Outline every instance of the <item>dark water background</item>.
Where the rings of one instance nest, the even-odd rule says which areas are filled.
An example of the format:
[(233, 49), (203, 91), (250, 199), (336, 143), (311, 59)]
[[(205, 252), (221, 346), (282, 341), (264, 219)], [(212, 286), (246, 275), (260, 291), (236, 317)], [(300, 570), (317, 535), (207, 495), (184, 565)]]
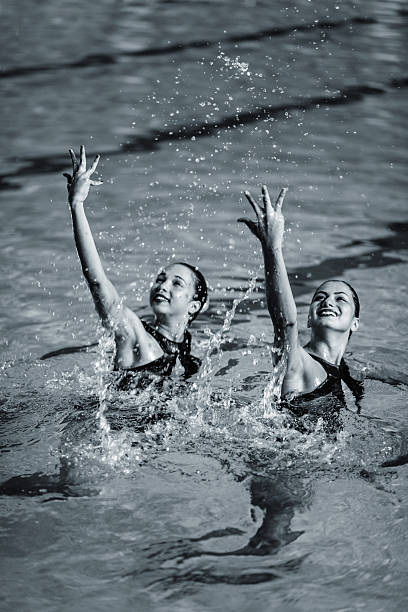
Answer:
[[(172, 610), (399, 611), (406, 608), (407, 467), (379, 468), (382, 461), (405, 450), (407, 390), (404, 385), (368, 382), (360, 416), (351, 403), (339, 439), (328, 441), (319, 430), (307, 437), (285, 430), (280, 414), (265, 401), (274, 383), (270, 365), (271, 325), (265, 309), (259, 246), (236, 221), (248, 208), (241, 191), (267, 184), (273, 193), (287, 184), (285, 252), (303, 328), (313, 287), (327, 277), (344, 277), (356, 287), (362, 302), (361, 326), (350, 346), (351, 357), (389, 370), (397, 380), (407, 363), (407, 78), (408, 13), (404, 2), (347, 2), (167, 1), (23, 2), (3, 5), (0, 213), (2, 361), (1, 408), (2, 454), (1, 481), (10, 483), (1, 499), (3, 564), (1, 594), (4, 610)], [(151, 398), (105, 398), (108, 348), (104, 339), (98, 349), (38, 361), (45, 352), (93, 342), (101, 335), (74, 249), (62, 172), (69, 169), (67, 149), (84, 143), (90, 156), (100, 152), (103, 186), (91, 195), (86, 209), (110, 277), (131, 306), (146, 314), (148, 286), (159, 265), (173, 258), (199, 262), (212, 288), (210, 309), (195, 324), (195, 351), (204, 357), (210, 345), (218, 349), (207, 359), (205, 375), (183, 395), (169, 393), (166, 408), (173, 417), (142, 432), (135, 431), (134, 416)], [(221, 335), (223, 321), (257, 276), (256, 284)], [(105, 407), (119, 415), (122, 428), (107, 433)]]

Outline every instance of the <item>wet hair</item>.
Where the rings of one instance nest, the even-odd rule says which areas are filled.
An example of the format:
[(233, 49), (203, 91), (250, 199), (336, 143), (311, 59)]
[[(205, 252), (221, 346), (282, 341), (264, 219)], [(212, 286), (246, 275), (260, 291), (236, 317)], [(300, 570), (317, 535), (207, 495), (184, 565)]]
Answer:
[(357, 293), (353, 287), (347, 282), (345, 281), (340, 281), (342, 282), (348, 286), (350, 290), (351, 291), (355, 309), (355, 315), (353, 315), (357, 318), (359, 318), (360, 314), (360, 301)]
[(344, 284), (349, 288), (351, 292), (355, 310), (354, 316), (359, 319), (360, 313), (360, 301), (357, 293), (353, 287), (346, 281), (339, 279), (330, 279), (328, 280), (323, 282), (316, 290), (314, 294), (315, 295), (321, 286), (328, 282), (340, 282)]
[(359, 319), (360, 311), (360, 301), (357, 293), (353, 287), (346, 281), (337, 279), (331, 279), (332, 282), (340, 282), (344, 284), (349, 288), (351, 292), (355, 310), (354, 316)]
[(200, 307), (198, 311), (190, 316), (190, 322), (192, 322), (199, 314), (203, 308), (207, 301), (208, 297), (208, 290), (206, 281), (202, 273), (197, 266), (194, 266), (185, 262), (174, 262), (175, 264), (182, 265), (188, 268), (193, 274), (195, 285), (194, 289), (195, 291), (193, 298), (201, 303)]

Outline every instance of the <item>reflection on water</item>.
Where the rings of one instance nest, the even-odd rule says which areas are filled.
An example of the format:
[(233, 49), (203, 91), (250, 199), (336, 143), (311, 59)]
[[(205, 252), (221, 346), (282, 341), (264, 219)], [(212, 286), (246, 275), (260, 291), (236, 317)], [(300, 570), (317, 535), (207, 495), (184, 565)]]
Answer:
[[(76, 609), (210, 610), (287, 609), (403, 609), (407, 593), (403, 569), (406, 561), (406, 392), (401, 371), (407, 361), (406, 278), (407, 261), (406, 214), (406, 10), (402, 2), (279, 2), (243, 1), (150, 2), (36, 3), (5, 7), (3, 32), (8, 53), (1, 67), (3, 153), (1, 175), (1, 237), (3, 346), (0, 421), (3, 460), (1, 475), (2, 549), (8, 557), (1, 589), (3, 605), (17, 610)], [(263, 183), (276, 190), (288, 184), (286, 257), (303, 328), (313, 288), (324, 278), (343, 275), (357, 287), (362, 303), (362, 323), (350, 346), (354, 362), (375, 364), (386, 382), (367, 382), (359, 414), (352, 394), (345, 388), (346, 408), (341, 410), (336, 430), (327, 435), (323, 417), (311, 419), (307, 430), (289, 424), (288, 414), (274, 403), (281, 372), (271, 370), (273, 337), (265, 303), (259, 249), (235, 221), (243, 214), (242, 190)], [(175, 257), (198, 262), (212, 286), (210, 308), (193, 326), (194, 352), (205, 360), (201, 375), (184, 384), (174, 375), (159, 392), (154, 384), (140, 393), (116, 393), (107, 383), (111, 348), (100, 338), (93, 309), (74, 250), (61, 173), (70, 167), (66, 149), (82, 144), (103, 155), (99, 167), (104, 184), (90, 199), (87, 212), (110, 277), (131, 306), (145, 316), (149, 284), (159, 265)]]

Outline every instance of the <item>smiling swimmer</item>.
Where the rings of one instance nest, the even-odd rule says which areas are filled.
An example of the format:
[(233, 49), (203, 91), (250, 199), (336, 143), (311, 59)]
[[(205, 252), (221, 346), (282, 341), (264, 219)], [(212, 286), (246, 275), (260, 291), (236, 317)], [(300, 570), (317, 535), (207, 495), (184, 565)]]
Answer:
[(297, 311), (282, 253), (284, 226), (282, 206), (287, 189), (282, 189), (273, 207), (267, 188), (263, 185), (262, 192), (263, 205), (257, 203), (248, 192), (244, 192), (256, 215), (256, 221), (245, 218), (240, 219), (261, 242), (264, 259), (266, 279), (266, 293), (268, 308), (274, 327), (276, 348), (280, 349), (287, 357), (286, 371), (282, 382), (281, 397), (287, 401), (299, 416), (305, 413), (307, 404), (313, 400), (333, 396), (344, 405), (344, 399), (341, 382), (344, 381), (352, 391), (357, 402), (361, 399), (363, 391), (362, 383), (351, 376), (343, 357), (351, 335), (359, 326), (360, 305), (357, 293), (347, 282), (340, 280), (329, 280), (320, 285), (315, 292), (309, 309), (308, 326), (311, 330), (311, 338), (304, 347), (300, 345), (297, 323)]
[(73, 150), (69, 150), (72, 162), (72, 175), (65, 173), (69, 196), (69, 203), (76, 246), (81, 263), (84, 276), (88, 284), (98, 313), (103, 325), (114, 333), (116, 349), (114, 361), (115, 369), (130, 372), (148, 372), (164, 375), (170, 374), (179, 358), (187, 377), (197, 372), (201, 364), (200, 359), (191, 355), (191, 336), (187, 328), (194, 319), (208, 306), (207, 287), (204, 277), (197, 267), (183, 262), (173, 263), (160, 271), (152, 286), (150, 294), (150, 304), (154, 314), (152, 326), (142, 320), (128, 307), (123, 302), (114, 286), (105, 273), (84, 210), (84, 202), (91, 186), (101, 185), (102, 181), (91, 179), (100, 160), (98, 155), (90, 168), (86, 169), (85, 147), (81, 145), (79, 163)]

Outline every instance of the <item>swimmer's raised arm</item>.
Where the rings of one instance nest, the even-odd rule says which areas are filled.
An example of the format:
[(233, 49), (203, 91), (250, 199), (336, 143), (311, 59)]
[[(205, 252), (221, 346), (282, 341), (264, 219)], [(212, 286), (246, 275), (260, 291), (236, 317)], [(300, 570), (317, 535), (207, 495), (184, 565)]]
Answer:
[(73, 168), (72, 175), (65, 173), (69, 195), (68, 199), (72, 217), (73, 228), (76, 246), (84, 275), (89, 287), (98, 313), (104, 326), (114, 331), (117, 345), (117, 362), (124, 366), (132, 365), (134, 357), (133, 350), (138, 347), (143, 352), (146, 337), (146, 333), (140, 320), (134, 312), (124, 305), (115, 287), (107, 277), (100, 259), (84, 209), (84, 203), (87, 197), (91, 186), (102, 185), (102, 181), (91, 179), (97, 167), (99, 160), (99, 156), (96, 157), (90, 168), (86, 170), (86, 161), (85, 148), (81, 145), (79, 163), (76, 157), (74, 151), (70, 149), (70, 154)]
[(268, 309), (273, 323), (275, 334), (275, 343), (282, 348), (287, 342), (291, 344), (297, 342), (297, 312), (284, 261), (282, 251), (284, 228), (284, 218), (282, 212), (282, 205), (287, 189), (283, 187), (273, 207), (266, 185), (262, 186), (262, 192), (263, 206), (257, 203), (249, 192), (244, 192), (256, 215), (256, 222), (246, 218), (242, 218), (237, 221), (244, 222), (261, 243), (264, 257), (266, 282), (266, 293)]
[(287, 189), (283, 187), (273, 207), (266, 185), (262, 189), (263, 206), (257, 203), (249, 192), (244, 192), (256, 215), (256, 222), (244, 217), (240, 219), (261, 242), (265, 267), (266, 293), (268, 308), (274, 328), (275, 338), (275, 346), (284, 351), (287, 358), (287, 369), (282, 388), (283, 391), (303, 388), (315, 381), (316, 369), (314, 361), (299, 342), (296, 305), (290, 285), (282, 251), (284, 230), (284, 218), (282, 212), (282, 205)]
[[(351, 333), (358, 328), (358, 314), (351, 291), (343, 286), (341, 281), (328, 281), (329, 286), (318, 290), (315, 294), (309, 313), (310, 326), (312, 330), (312, 338), (304, 348), (300, 345), (297, 322), (297, 312), (284, 261), (282, 251), (284, 228), (284, 220), (281, 209), (286, 189), (282, 189), (273, 207), (267, 189), (264, 185), (262, 189), (263, 206), (257, 203), (247, 191), (245, 194), (256, 215), (256, 222), (246, 218), (238, 220), (245, 223), (251, 231), (261, 242), (265, 265), (267, 302), (275, 333), (275, 345), (286, 353), (287, 365), (282, 385), (282, 395), (304, 393), (316, 389), (327, 377), (327, 372), (318, 360), (338, 366), (340, 364)], [(335, 283), (335, 288), (329, 283)]]
[(83, 273), (91, 292), (98, 313), (105, 326), (110, 326), (113, 309), (118, 308), (120, 301), (119, 294), (107, 277), (103, 268), (84, 209), (84, 203), (88, 195), (91, 186), (101, 185), (102, 181), (95, 180), (91, 178), (97, 167), (99, 160), (99, 156), (96, 157), (90, 168), (86, 170), (86, 161), (85, 148), (81, 145), (79, 163), (73, 150), (69, 150), (72, 162), (72, 175), (63, 173), (67, 180), (68, 198), (72, 219), (75, 242)]

